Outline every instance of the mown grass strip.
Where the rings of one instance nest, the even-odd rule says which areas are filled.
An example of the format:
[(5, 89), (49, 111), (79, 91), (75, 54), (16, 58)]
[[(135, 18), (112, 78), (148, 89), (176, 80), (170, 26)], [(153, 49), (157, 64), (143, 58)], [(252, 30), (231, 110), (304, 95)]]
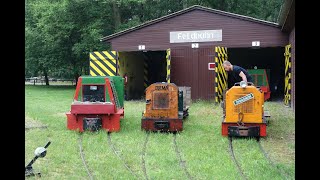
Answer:
[[(187, 162), (187, 169), (193, 179), (239, 179), (239, 173), (228, 151), (228, 138), (221, 136), (222, 107), (212, 101), (193, 101), (189, 110), (189, 116), (185, 119), (182, 132), (176, 135), (176, 141), (180, 154), (180, 159), (177, 155), (174, 144), (173, 134), (151, 133), (147, 143), (145, 151), (146, 178), (142, 163), (143, 149), (147, 133), (141, 129), (141, 123), (142, 113), (145, 108), (145, 101), (125, 101), (125, 117), (121, 121), (121, 128), (119, 132), (112, 133), (112, 141), (117, 153), (128, 165), (138, 178), (133, 176), (113, 152), (111, 147), (108, 143), (107, 132), (103, 131), (92, 133), (87, 132), (83, 133), (83, 148), (88, 166), (92, 172), (92, 176), (96, 179), (188, 179), (188, 176), (181, 166), (181, 160)], [(70, 108), (75, 88), (68, 86), (51, 87), (41, 86), (25, 86), (25, 105), (26, 117), (47, 126), (46, 130), (37, 128), (25, 131), (25, 159), (26, 165), (34, 156), (34, 150), (48, 141), (52, 142), (47, 151), (46, 157), (37, 160), (33, 165), (34, 170), (41, 172), (43, 179), (88, 179), (88, 174), (84, 166), (79, 152), (78, 133), (67, 129), (66, 124), (67, 119), (65, 114)], [(279, 169), (288, 173), (287, 179), (295, 179), (295, 122), (294, 113), (280, 102), (266, 102), (264, 107), (270, 111), (270, 122), (267, 128), (267, 137), (260, 139), (262, 145), (277, 168), (273, 167), (264, 156), (256, 142), (246, 139), (236, 139), (233, 146), (236, 156), (246, 176), (250, 179), (286, 179), (279, 173)]]

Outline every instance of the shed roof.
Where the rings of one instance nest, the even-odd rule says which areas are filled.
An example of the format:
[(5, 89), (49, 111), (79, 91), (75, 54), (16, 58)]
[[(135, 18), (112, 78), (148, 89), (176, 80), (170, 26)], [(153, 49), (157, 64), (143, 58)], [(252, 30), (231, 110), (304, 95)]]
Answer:
[(137, 26), (112, 34), (101, 38), (100, 41), (107, 41), (119, 36), (126, 34), (131, 32), (157, 23), (180, 15), (195, 10), (199, 10), (208, 12), (222, 15), (240, 19), (249, 21), (253, 22), (267, 25), (276, 27), (280, 27), (281, 26), (277, 23), (266, 21), (247, 16), (237, 14), (219, 10), (205, 7), (198, 5), (194, 5), (182, 10), (169, 14), (153, 20), (151, 20)]
[(281, 26), (281, 31), (287, 32), (294, 28), (295, 26), (295, 0), (284, 0), (284, 2), (282, 6), (281, 11), (279, 14), (279, 19), (278, 21)]

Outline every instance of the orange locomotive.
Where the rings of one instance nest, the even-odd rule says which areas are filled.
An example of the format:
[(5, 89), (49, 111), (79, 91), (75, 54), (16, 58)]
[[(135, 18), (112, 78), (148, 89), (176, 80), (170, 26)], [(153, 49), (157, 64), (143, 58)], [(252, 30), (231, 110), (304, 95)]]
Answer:
[(222, 135), (225, 136), (241, 136), (262, 137), (267, 135), (266, 130), (267, 122), (267, 118), (270, 116), (268, 111), (264, 111), (264, 92), (249, 82), (248, 83), (244, 82), (237, 83), (226, 92), (222, 106), (223, 110)]
[(179, 87), (172, 83), (167, 83), (161, 82), (163, 83), (154, 83), (147, 87), (146, 92), (146, 108), (143, 114), (141, 124), (141, 128), (148, 131), (162, 131), (175, 132), (183, 130), (183, 120), (188, 114), (188, 109), (189, 107), (184, 104), (184, 99), (187, 96), (183, 94), (183, 90), (179, 90)]

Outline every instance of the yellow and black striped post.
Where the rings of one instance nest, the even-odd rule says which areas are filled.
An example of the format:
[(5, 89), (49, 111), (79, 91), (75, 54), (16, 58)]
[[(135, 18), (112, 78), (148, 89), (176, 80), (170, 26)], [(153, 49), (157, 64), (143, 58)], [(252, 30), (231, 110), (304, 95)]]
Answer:
[(115, 76), (119, 75), (118, 56), (118, 52), (114, 51), (96, 51), (94, 52), (90, 52), (89, 58), (90, 60), (90, 75), (93, 76)]
[(170, 48), (166, 50), (166, 54), (167, 66), (167, 78), (166, 76), (167, 83), (170, 83), (170, 75), (171, 71), (170, 73), (171, 69), (171, 52)]
[(144, 60), (144, 88), (146, 89), (149, 85), (149, 80), (148, 78), (149, 74), (148, 76), (149, 68), (149, 61), (146, 57)]
[(285, 54), (284, 52), (285, 60), (285, 80), (284, 97), (284, 104), (287, 106), (291, 107), (291, 44), (288, 44), (290, 45), (285, 46)]
[(215, 101), (216, 103), (220, 103), (223, 99), (223, 93), (224, 91), (227, 87), (227, 73), (224, 69), (223, 65), (223, 61), (227, 60), (227, 48), (225, 47), (221, 47), (217, 46), (216, 48), (215, 46), (215, 65), (216, 63), (215, 72), (216, 73), (215, 80)]

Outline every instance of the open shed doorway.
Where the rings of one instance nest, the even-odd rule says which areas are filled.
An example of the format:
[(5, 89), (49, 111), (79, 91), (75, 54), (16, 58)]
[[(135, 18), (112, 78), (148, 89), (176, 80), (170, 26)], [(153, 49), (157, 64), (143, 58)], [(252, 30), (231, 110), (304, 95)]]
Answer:
[(125, 86), (125, 100), (139, 100), (144, 99), (145, 93), (145, 88), (151, 84), (157, 82), (166, 82), (166, 50), (161, 51), (137, 51), (123, 52), (119, 52), (119, 59), (120, 75), (123, 76), (127, 75), (127, 83)]
[(284, 54), (285, 50), (284, 47), (269, 47), (265, 48), (228, 48), (228, 59), (232, 64), (240, 66), (246, 69), (266, 69), (268, 80), (269, 87), (271, 92), (269, 100), (274, 101), (279, 101), (283, 100), (284, 96), (285, 72), (285, 65)]

